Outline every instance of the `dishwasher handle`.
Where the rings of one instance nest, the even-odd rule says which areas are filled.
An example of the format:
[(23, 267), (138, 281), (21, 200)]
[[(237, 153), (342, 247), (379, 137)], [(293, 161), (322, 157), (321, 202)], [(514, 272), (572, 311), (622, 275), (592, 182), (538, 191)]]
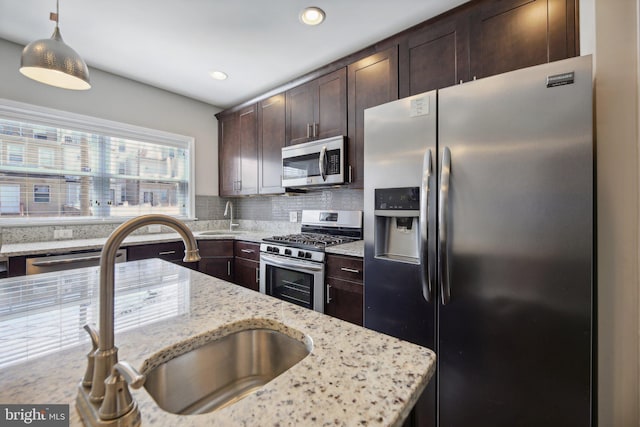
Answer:
[[(62, 265), (66, 265), (81, 262), (92, 261), (100, 259), (100, 255), (90, 255), (92, 256), (81, 257), (77, 257), (64, 259), (60, 259), (47, 261), (34, 261), (31, 265), (38, 267), (48, 267)], [(116, 258), (123, 256), (123, 252), (119, 252), (116, 254)]]

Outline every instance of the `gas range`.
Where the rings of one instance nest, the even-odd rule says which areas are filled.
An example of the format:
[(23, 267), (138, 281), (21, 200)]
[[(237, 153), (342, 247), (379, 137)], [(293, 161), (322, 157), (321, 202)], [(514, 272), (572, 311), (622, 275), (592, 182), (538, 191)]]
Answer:
[(362, 211), (338, 211), (304, 210), (302, 214), (302, 232), (297, 234), (278, 235), (263, 239), (260, 251), (279, 255), (319, 262), (324, 262), (324, 251), (327, 247), (362, 239)]
[(261, 292), (292, 303), (324, 313), (325, 297), (324, 289), (325, 255), (325, 247), (362, 239), (362, 211), (335, 211), (303, 210), (302, 215), (302, 233), (277, 236), (264, 239), (260, 246), (260, 271), (259, 288)]

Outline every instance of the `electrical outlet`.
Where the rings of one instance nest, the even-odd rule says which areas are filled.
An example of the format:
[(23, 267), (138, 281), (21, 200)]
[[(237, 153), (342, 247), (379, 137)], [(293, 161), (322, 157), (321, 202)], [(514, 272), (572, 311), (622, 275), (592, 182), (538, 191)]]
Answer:
[(160, 233), (162, 229), (162, 226), (158, 224), (148, 225), (148, 232), (151, 233)]
[(56, 229), (58, 230), (54, 230), (54, 239), (71, 239), (73, 236), (73, 230), (71, 229)]
[(292, 211), (291, 213), (290, 211), (290, 216), (289, 218), (290, 222), (294, 223), (297, 222), (297, 211)]

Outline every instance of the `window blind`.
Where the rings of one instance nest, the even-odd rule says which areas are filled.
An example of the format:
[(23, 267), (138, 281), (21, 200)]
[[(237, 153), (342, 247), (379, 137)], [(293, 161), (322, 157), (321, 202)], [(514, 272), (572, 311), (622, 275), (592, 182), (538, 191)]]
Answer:
[(193, 208), (192, 161), (193, 138), (67, 113), (47, 111), (37, 107), (27, 108), (0, 102), (0, 218), (120, 218), (152, 213), (161, 213), (184, 218), (191, 217)]

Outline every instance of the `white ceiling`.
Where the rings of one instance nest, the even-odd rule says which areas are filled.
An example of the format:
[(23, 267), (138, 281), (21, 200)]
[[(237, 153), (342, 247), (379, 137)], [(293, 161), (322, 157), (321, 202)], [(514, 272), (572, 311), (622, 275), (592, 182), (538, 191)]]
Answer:
[[(79, 53), (90, 66), (225, 108), (243, 102), (307, 72), (340, 58), (463, 3), (468, 0), (181, 0), (60, 0), (60, 30), (66, 43)], [(49, 12), (55, 11), (55, 0), (0, 0), (0, 37), (24, 45), (36, 39), (50, 38), (55, 24), (49, 20)], [(326, 11), (327, 19), (319, 27), (307, 27), (298, 21), (299, 12), (306, 6), (317, 6)], [(215, 81), (209, 75), (210, 70), (222, 70), (230, 76), (226, 81)]]

